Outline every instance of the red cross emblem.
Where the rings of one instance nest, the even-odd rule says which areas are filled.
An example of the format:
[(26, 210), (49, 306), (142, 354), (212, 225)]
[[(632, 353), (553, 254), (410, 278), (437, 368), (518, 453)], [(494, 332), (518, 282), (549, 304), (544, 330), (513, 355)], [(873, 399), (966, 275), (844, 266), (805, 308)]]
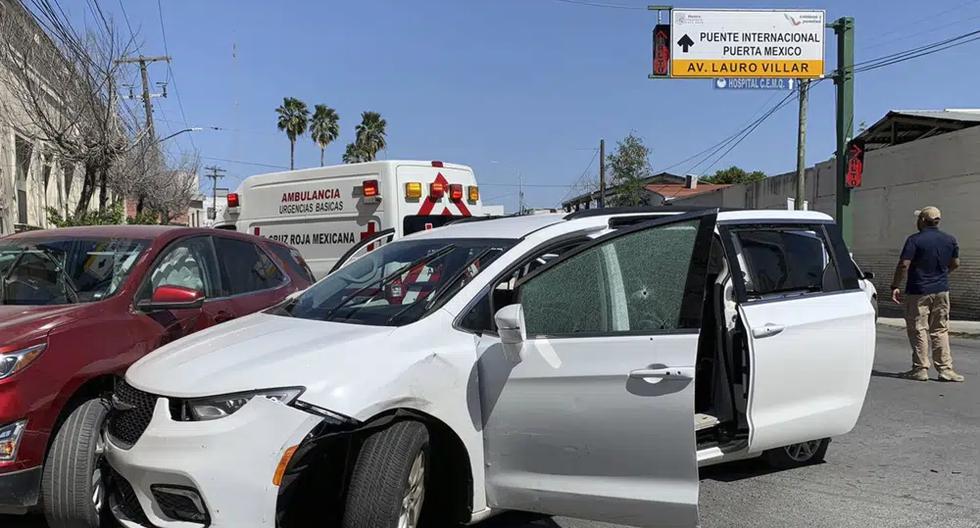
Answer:
[[(377, 232), (375, 224), (373, 221), (369, 221), (366, 226), (365, 231), (360, 233), (360, 239), (363, 240), (367, 239), (373, 236)], [(371, 251), (375, 248), (375, 244), (372, 243), (367, 246), (367, 251)]]

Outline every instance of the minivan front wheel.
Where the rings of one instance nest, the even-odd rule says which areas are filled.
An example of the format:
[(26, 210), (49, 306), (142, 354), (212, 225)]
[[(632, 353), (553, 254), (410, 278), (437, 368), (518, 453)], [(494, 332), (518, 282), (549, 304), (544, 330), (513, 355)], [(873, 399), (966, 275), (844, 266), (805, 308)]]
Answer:
[(788, 469), (818, 463), (824, 460), (830, 441), (829, 437), (824, 439), (803, 442), (766, 451), (763, 456), (764, 460), (771, 466), (777, 469)]
[(73, 411), (58, 430), (45, 461), (42, 480), (42, 500), (44, 514), (49, 528), (96, 528), (109, 525), (106, 504), (106, 464), (104, 458), (104, 442), (101, 432), (109, 408), (105, 400), (95, 399), (85, 402)]
[(373, 434), (366, 440), (358, 454), (348, 488), (342, 528), (419, 528), (427, 489), (431, 480), (431, 457), (428, 431), (422, 423), (404, 420)]

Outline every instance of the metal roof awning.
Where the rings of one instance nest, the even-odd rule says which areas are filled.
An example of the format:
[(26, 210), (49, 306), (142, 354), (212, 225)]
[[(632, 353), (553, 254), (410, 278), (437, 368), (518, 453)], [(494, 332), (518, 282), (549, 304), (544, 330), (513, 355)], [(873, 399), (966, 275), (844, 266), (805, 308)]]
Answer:
[(963, 109), (961, 110), (922, 110), (890, 111), (883, 118), (860, 134), (857, 138), (864, 139), (868, 151), (918, 140), (980, 125), (980, 109)]

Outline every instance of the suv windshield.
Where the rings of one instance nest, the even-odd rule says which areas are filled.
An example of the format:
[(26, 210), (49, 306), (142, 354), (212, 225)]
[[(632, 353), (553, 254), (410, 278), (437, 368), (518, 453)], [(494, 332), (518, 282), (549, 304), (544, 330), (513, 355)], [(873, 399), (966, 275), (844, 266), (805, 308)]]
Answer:
[(137, 259), (148, 244), (147, 240), (112, 238), (67, 238), (51, 237), (0, 240), (0, 304), (17, 305), (51, 305), (92, 302), (106, 298), (115, 293), (129, 273)]
[(309, 319), (372, 325), (399, 326), (416, 321), (457, 292), (491, 262), (515, 243), (511, 240), (479, 239), (461, 240), (425, 239), (398, 242), (386, 245), (352, 262), (313, 286), (292, 302), (273, 313)]

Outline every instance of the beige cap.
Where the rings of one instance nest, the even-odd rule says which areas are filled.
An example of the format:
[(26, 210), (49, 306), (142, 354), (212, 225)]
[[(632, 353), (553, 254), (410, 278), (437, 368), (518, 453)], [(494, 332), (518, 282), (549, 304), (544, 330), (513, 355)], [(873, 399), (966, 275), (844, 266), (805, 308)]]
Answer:
[(923, 208), (917, 212), (917, 216), (922, 220), (927, 221), (933, 221), (938, 220), (942, 217), (940, 211), (937, 207), (932, 206), (928, 206)]

